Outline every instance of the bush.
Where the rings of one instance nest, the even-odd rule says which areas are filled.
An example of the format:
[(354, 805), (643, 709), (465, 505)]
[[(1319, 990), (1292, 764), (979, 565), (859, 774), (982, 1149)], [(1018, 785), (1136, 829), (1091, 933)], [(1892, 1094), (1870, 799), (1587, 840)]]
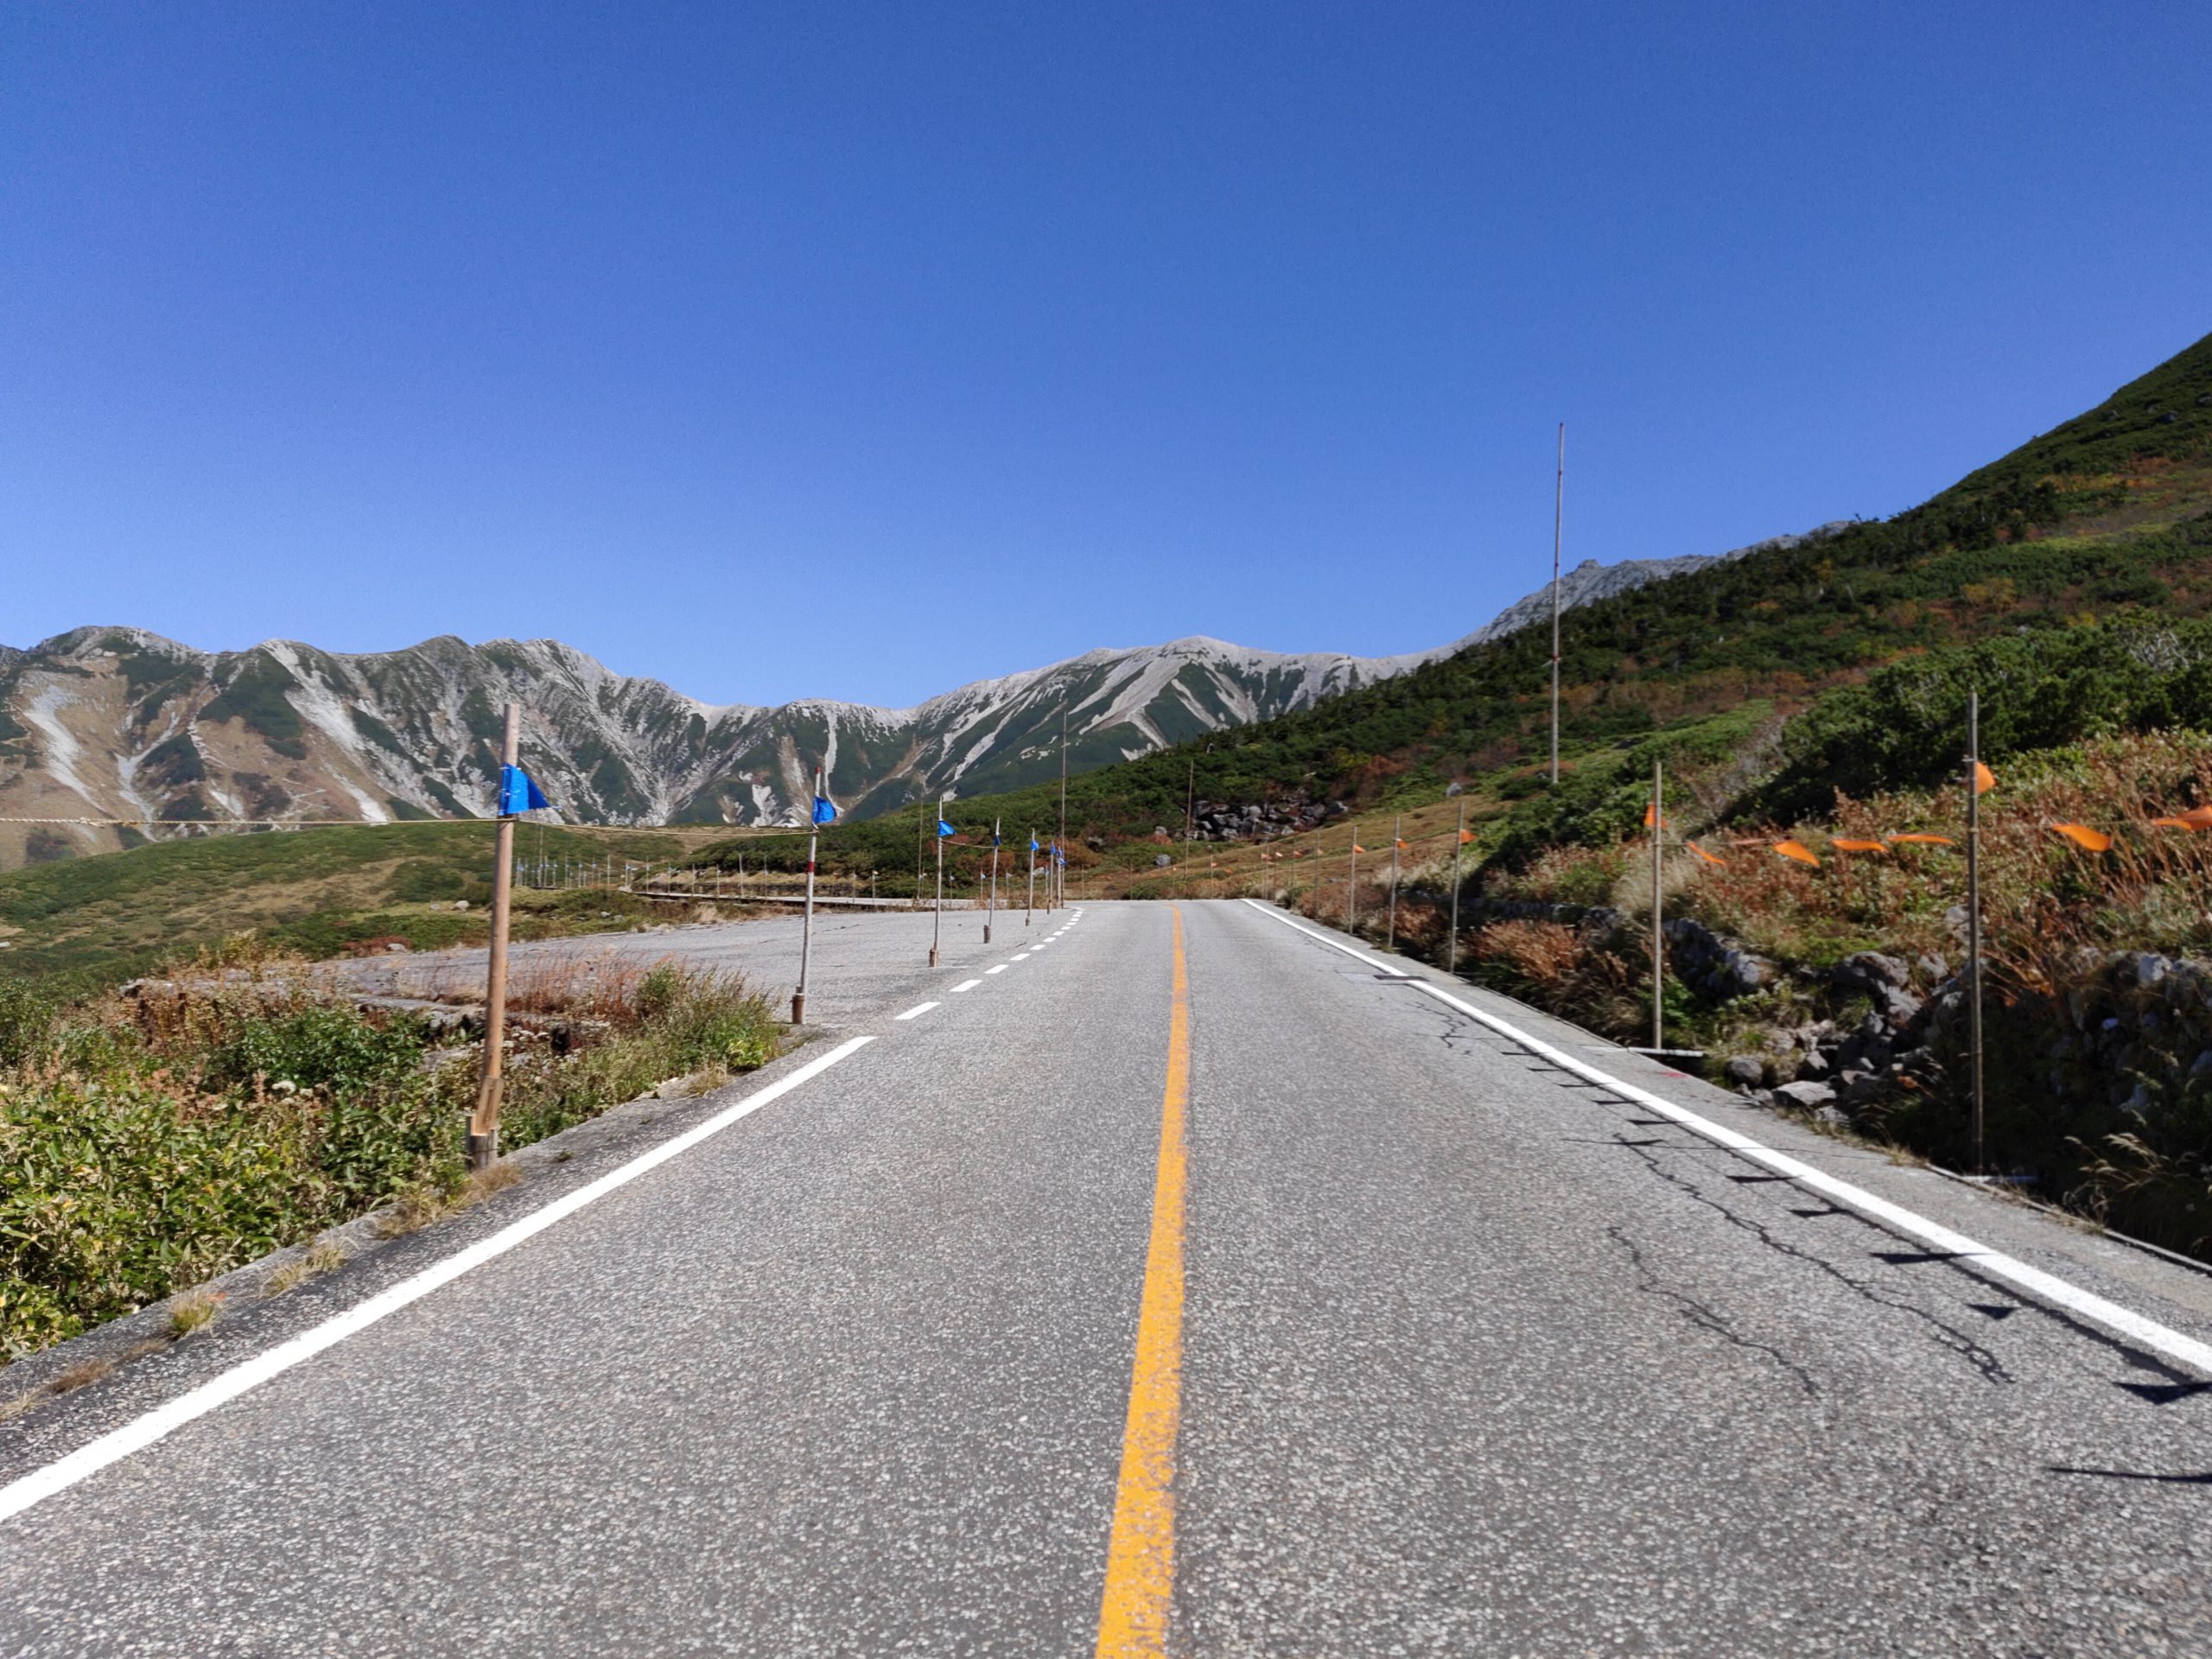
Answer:
[(49, 1000), (29, 982), (12, 977), (0, 978), (0, 1066), (15, 1067), (42, 1046), (52, 1032), (56, 1011)]

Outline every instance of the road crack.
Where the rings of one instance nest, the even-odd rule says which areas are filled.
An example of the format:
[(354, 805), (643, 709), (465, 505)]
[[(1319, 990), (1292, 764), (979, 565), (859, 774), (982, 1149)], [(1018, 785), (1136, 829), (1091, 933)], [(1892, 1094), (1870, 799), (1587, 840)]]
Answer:
[(1646, 1144), (1617, 1138), (1613, 1143), (1634, 1154), (1650, 1173), (1696, 1203), (1714, 1211), (1731, 1225), (1749, 1233), (1765, 1248), (1819, 1270), (1863, 1300), (1919, 1321), (1929, 1328), (1936, 1344), (1964, 1357), (1988, 1382), (2008, 1383), (2016, 1382), (1994, 1352), (1965, 1332), (1914, 1303), (1885, 1294), (1872, 1285), (1848, 1274), (1826, 1258), (1802, 1249), (1776, 1234), (1765, 1223), (1738, 1211), (1707, 1194), (1690, 1179), (1663, 1167)]
[(1807, 1398), (1818, 1399), (1821, 1392), (1810, 1372), (1775, 1346), (1740, 1332), (1726, 1317), (1685, 1291), (1675, 1288), (1662, 1281), (1639, 1247), (1618, 1224), (1608, 1227), (1607, 1233), (1627, 1254), (1639, 1277), (1639, 1290), (1675, 1305), (1690, 1324), (1742, 1350), (1764, 1355), (1792, 1376)]

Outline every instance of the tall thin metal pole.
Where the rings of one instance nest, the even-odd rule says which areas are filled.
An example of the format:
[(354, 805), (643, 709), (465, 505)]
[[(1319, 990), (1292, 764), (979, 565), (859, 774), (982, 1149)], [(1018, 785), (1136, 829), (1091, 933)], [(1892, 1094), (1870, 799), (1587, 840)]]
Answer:
[(1655, 757), (1652, 797), (1652, 821), (1651, 846), (1653, 982), (1652, 998), (1652, 1046), (1655, 1051), (1664, 1048), (1662, 992), (1665, 966), (1663, 925), (1662, 868), (1663, 804), (1662, 760)]
[(986, 925), (983, 931), (983, 942), (987, 944), (990, 944), (995, 912), (995, 899), (1000, 855), (1001, 834), (1001, 820), (995, 817), (993, 830), (993, 844)]
[(924, 871), (924, 837), (923, 802), (917, 800), (917, 852), (916, 877), (913, 893), (913, 909), (921, 909), (920, 898)]
[(1560, 648), (1560, 575), (1563, 518), (1564, 445), (1565, 423), (1562, 420), (1558, 428), (1558, 454), (1555, 491), (1554, 550), (1551, 598), (1550, 718), (1550, 784), (1555, 787), (1559, 780)]
[(485, 1045), (479, 1096), (467, 1135), (467, 1158), (473, 1170), (488, 1167), (497, 1158), (498, 1133), (503, 1091), (503, 1053), (508, 958), (508, 937), (515, 816), (504, 811), (505, 769), (518, 765), (519, 705), (511, 702), (505, 706), (501, 753), (502, 766), (495, 844), (491, 929), (487, 956)]
[(1060, 766), (1058, 832), (1053, 869), (1053, 891), (1056, 908), (1065, 899), (1065, 849), (1066, 845), (1067, 823), (1066, 805), (1068, 770), (1068, 709), (1064, 696), (1063, 704), (1063, 723)]
[(944, 797), (940, 793), (937, 806), (937, 822), (934, 834), (937, 853), (936, 898), (933, 913), (932, 944), (929, 954), (929, 964), (932, 969), (938, 965), (942, 918), (944, 829), (943, 811)]
[(810, 801), (810, 837), (802, 940), (802, 954), (798, 982), (792, 998), (791, 1025), (803, 1025), (809, 971), (810, 964), (811, 925), (813, 918), (819, 828), (817, 803), (821, 797), (823, 773), (819, 764), (814, 775), (813, 791)]
[(1386, 950), (1395, 950), (1395, 925), (1399, 877), (1399, 850), (1401, 842), (1402, 815), (1394, 815), (1388, 920), (1386, 930)]
[(1461, 874), (1461, 856), (1465, 842), (1465, 802), (1463, 797), (1460, 802), (1453, 854), (1450, 917), (1450, 931), (1447, 952), (1447, 972), (1456, 976), (1456, 960), (1459, 926), (1459, 901)]
[(1036, 849), (1033, 826), (1027, 833), (1029, 846), (1027, 893), (1025, 903), (1025, 929), (1030, 926), (1033, 912), (1036, 866)]
[(1975, 1173), (1986, 1173), (1982, 1013), (1983, 987), (1980, 911), (1979, 899), (1979, 797), (1980, 792), (1978, 722), (1978, 691), (1970, 691), (1967, 709), (1967, 832), (1968, 936), (1973, 1157)]
[(1186, 779), (1186, 817), (1185, 839), (1187, 843), (1194, 838), (1195, 759), (1189, 760)]

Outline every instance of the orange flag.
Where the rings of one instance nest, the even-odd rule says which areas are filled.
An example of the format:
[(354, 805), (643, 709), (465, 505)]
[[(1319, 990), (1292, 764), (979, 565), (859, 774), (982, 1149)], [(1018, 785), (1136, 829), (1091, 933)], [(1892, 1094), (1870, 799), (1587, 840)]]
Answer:
[(1978, 760), (1974, 763), (1975, 785), (1975, 793), (1978, 795), (1990, 791), (1995, 785), (1994, 773), (1984, 764)]
[(1940, 835), (1923, 833), (1890, 834), (1885, 839), (1893, 843), (1936, 844), (1947, 846), (1955, 846), (1955, 842), (1949, 838)]
[(1473, 832), (1462, 830), (1459, 831), (1459, 839), (1460, 845), (1471, 844), (1475, 838)]
[(1410, 850), (1410, 843), (1402, 839), (1395, 839), (1395, 844), (1396, 848), (1402, 850)]
[(1724, 865), (1725, 861), (1705, 849), (1694, 841), (1686, 841), (1684, 844), (1698, 857), (1707, 864), (1718, 866)]
[(1355, 842), (1351, 850), (1355, 854), (1363, 853), (1369, 850)]
[(1886, 846), (1882, 841), (1876, 840), (1832, 838), (1831, 845), (1837, 849), (1853, 852), (1879, 852), (1886, 850)]
[(1787, 839), (1773, 843), (1774, 851), (1780, 855), (1816, 868), (1820, 867), (1818, 857), (1802, 843), (1795, 839)]
[(2088, 851), (2101, 853), (2109, 850), (2113, 843), (2113, 838), (2108, 835), (2081, 824), (2069, 823), (2059, 823), (2052, 826), (2056, 832)]
[(1663, 820), (1658, 813), (1656, 803), (1648, 802), (1643, 821), (1643, 827), (1649, 829), (1658, 825), (1663, 825)]
[(2177, 816), (2155, 818), (2151, 821), (2153, 824), (2196, 830), (2212, 828), (2212, 804), (2195, 808)]

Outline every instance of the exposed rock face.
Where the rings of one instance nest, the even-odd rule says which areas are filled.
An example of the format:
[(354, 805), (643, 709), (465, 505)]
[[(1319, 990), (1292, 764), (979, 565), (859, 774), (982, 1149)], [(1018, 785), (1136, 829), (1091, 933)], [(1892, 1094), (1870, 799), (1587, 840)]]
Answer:
[[(487, 816), (491, 811), (501, 705), (512, 699), (524, 707), (523, 759), (566, 819), (587, 822), (800, 823), (816, 760), (827, 764), (830, 791), (849, 816), (867, 816), (943, 790), (971, 794), (1041, 780), (1057, 772), (1061, 710), (1068, 709), (1071, 765), (1084, 770), (1225, 728), (1273, 717), (1400, 671), (1421, 659), (1281, 655), (1194, 639), (1139, 651), (1101, 651), (1029, 672), (970, 684), (906, 710), (811, 700), (772, 708), (704, 705), (651, 679), (626, 678), (561, 643), (435, 639), (404, 651), (350, 657), (276, 641), (238, 653), (203, 653), (137, 629), (91, 627), (0, 656), (0, 817), (75, 819), (343, 818)], [(0, 864), (120, 845), (117, 830), (66, 824), (0, 827)]]
[[(1548, 587), (1448, 646), (1390, 658), (1274, 653), (1196, 637), (1136, 650), (1101, 650), (1035, 670), (964, 686), (905, 709), (810, 699), (771, 707), (705, 705), (652, 679), (626, 677), (556, 640), (467, 642), (444, 636), (399, 652), (346, 656), (282, 640), (234, 652), (205, 653), (135, 627), (82, 627), (23, 650), (0, 645), (0, 817), (63, 820), (49, 825), (0, 824), (0, 867), (120, 846), (119, 831), (67, 821), (90, 818), (226, 820), (487, 816), (491, 811), (501, 705), (512, 699), (524, 707), (524, 759), (565, 819), (584, 823), (802, 823), (814, 763), (826, 765), (829, 791), (848, 816), (866, 817), (942, 791), (974, 795), (1043, 780), (1058, 771), (1060, 713), (1068, 711), (1071, 766), (1087, 771), (1213, 732), (1278, 716), (1505, 635), (1549, 614)], [(1569, 609), (1717, 562), (1694, 557), (1580, 565), (1561, 578), (1561, 603)], [(1258, 834), (1239, 807), (1237, 822), (1208, 821), (1209, 839)], [(1829, 533), (1827, 527), (1719, 556), (1721, 560)], [(1268, 829), (1288, 826), (1279, 804), (1261, 809)]]
[[(1562, 611), (1598, 601), (1659, 582), (1768, 550), (1790, 548), (1827, 538), (1848, 527), (1848, 521), (1832, 521), (1804, 533), (1779, 536), (1718, 555), (1689, 555), (1672, 558), (1624, 561), (1609, 565), (1588, 559), (1561, 573), (1560, 601)], [(1443, 655), (1503, 637), (1538, 622), (1549, 622), (1551, 588), (1548, 583), (1510, 606), (1490, 622), (1435, 655)]]

